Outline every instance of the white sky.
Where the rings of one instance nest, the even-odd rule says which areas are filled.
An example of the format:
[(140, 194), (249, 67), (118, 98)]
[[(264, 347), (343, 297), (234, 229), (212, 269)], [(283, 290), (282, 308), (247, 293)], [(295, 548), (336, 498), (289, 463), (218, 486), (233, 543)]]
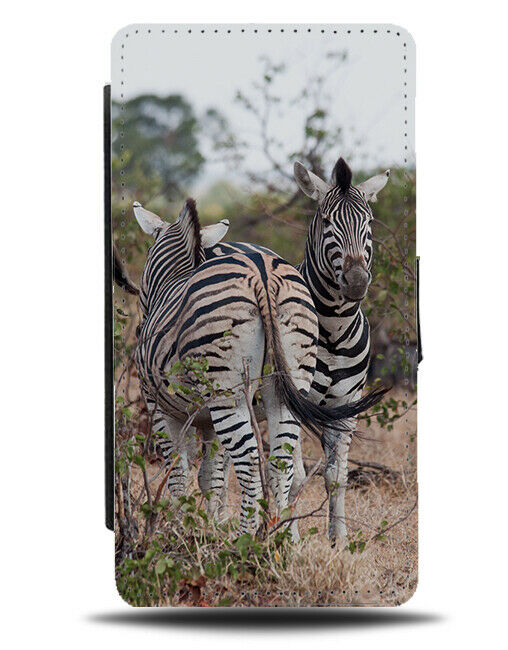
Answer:
[[(252, 97), (252, 84), (261, 79), (263, 69), (262, 56), (268, 56), (273, 63), (285, 62), (287, 70), (273, 90), (278, 94), (292, 98), (305, 87), (310, 77), (321, 74), (327, 79), (326, 88), (329, 95), (330, 125), (343, 127), (345, 152), (337, 150), (335, 158), (349, 152), (349, 160), (353, 165), (393, 167), (403, 165), (406, 156), (410, 165), (414, 164), (414, 45), (411, 37), (401, 28), (387, 25), (355, 26), (313, 25), (309, 34), (306, 26), (290, 25), (134, 25), (121, 30), (112, 43), (112, 93), (114, 99), (121, 100), (120, 93), (127, 99), (143, 93), (167, 94), (180, 93), (190, 101), (198, 115), (210, 107), (216, 108), (227, 117), (233, 131), (252, 144), (244, 167), (260, 171), (265, 168), (264, 157), (254, 150), (256, 123), (234, 99), (237, 89)], [(284, 143), (284, 151), (294, 151), (300, 145), (304, 111), (296, 107), (282, 118), (274, 114), (273, 133)], [(208, 164), (202, 180), (208, 182), (219, 176), (224, 177), (224, 170)], [(348, 59), (344, 64), (328, 58), (326, 53), (347, 50)], [(408, 97), (405, 111), (405, 92)], [(404, 148), (408, 144), (407, 156)]]

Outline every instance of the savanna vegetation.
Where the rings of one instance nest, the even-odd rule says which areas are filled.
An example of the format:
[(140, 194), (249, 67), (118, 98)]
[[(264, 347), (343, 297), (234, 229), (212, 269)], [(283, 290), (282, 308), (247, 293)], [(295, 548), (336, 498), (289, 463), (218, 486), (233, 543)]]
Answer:
[[(190, 492), (175, 502), (164, 489), (169, 470), (158, 453), (159, 432), (152, 432), (149, 416), (140, 397), (133, 357), (139, 314), (136, 297), (115, 288), (116, 470), (116, 527), (117, 585), (122, 596), (134, 605), (265, 605), (388, 604), (406, 601), (416, 586), (416, 414), (415, 403), (417, 327), (415, 317), (415, 171), (409, 164), (392, 170), (390, 181), (373, 207), (375, 255), (372, 284), (364, 306), (372, 327), (371, 386), (381, 381), (394, 386), (382, 403), (360, 418), (358, 436), (354, 439), (350, 454), (347, 504), (349, 539), (345, 548), (332, 548), (326, 536), (326, 502), (320, 462), (323, 453), (318, 442), (304, 432), (304, 454), (309, 477), (297, 503), (303, 540), (295, 546), (273, 513), (268, 498), (261, 501), (264, 524), (258, 536), (240, 535), (235, 517), (220, 525), (206, 515), (206, 496), (198, 491), (196, 473), (202, 451), (197, 440)], [(291, 176), (295, 159), (325, 179), (339, 155), (351, 160), (353, 152), (344, 149), (343, 125), (335, 123), (332, 106), (327, 103), (326, 79), (316, 76), (296, 97), (283, 97), (277, 90), (286, 68), (264, 59), (261, 77), (249, 94), (239, 92), (234, 99), (257, 124), (256, 145), (264, 161), (263, 171), (249, 169), (245, 143), (215, 106), (199, 115), (186, 97), (144, 95), (113, 106), (113, 230), (116, 247), (134, 283), (138, 281), (150, 241), (140, 230), (131, 214), (134, 200), (171, 221), (176, 218), (182, 200), (197, 186), (197, 206), (203, 226), (227, 217), (231, 224), (227, 240), (260, 242), (296, 265), (303, 257), (307, 228), (316, 208), (297, 188)], [(271, 118), (297, 110), (304, 116), (302, 132), (295, 135), (295, 151), (278, 141)], [(201, 407), (207, 396), (206, 360), (188, 360), (176, 372), (193, 372), (201, 388), (192, 399), (195, 409)], [(356, 142), (353, 169), (356, 183), (381, 170), (362, 166), (360, 153), (368, 143)], [(205, 187), (198, 185), (203, 172), (214, 165), (223, 171), (223, 177)], [(338, 66), (348, 65), (347, 52), (332, 52), (329, 61)], [(236, 479), (232, 475), (230, 513), (240, 498)]]

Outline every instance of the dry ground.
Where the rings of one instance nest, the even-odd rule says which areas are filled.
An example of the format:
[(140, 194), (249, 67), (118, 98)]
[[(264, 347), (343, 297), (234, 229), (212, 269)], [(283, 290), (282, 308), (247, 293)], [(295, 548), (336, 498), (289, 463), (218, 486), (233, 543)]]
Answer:
[[(265, 584), (233, 583), (207, 584), (203, 589), (206, 602), (216, 604), (227, 596), (235, 605), (280, 606), (369, 604), (390, 605), (404, 603), (414, 593), (417, 582), (417, 509), (387, 532), (384, 540), (373, 539), (383, 520), (387, 522), (385, 529), (405, 518), (415, 503), (417, 495), (416, 472), (416, 407), (395, 422), (393, 430), (389, 432), (374, 423), (367, 428), (364, 423), (358, 427), (364, 438), (354, 438), (349, 456), (357, 460), (381, 463), (401, 473), (397, 482), (372, 483), (362, 488), (348, 489), (346, 499), (346, 513), (350, 538), (367, 540), (364, 551), (351, 553), (348, 549), (331, 547), (326, 534), (327, 525), (326, 506), (318, 515), (300, 520), (300, 532), (304, 533), (312, 527), (318, 528), (317, 534), (307, 536), (303, 541), (295, 546), (285, 569), (273, 568), (278, 576), (277, 583)], [(310, 480), (299, 501), (299, 514), (308, 513), (320, 505), (325, 495), (323, 478), (317, 474)], [(313, 464), (322, 454), (320, 444), (305, 435), (303, 450), (305, 459)], [(230, 515), (234, 516), (238, 511), (240, 492), (233, 471), (231, 477)], [(394, 397), (410, 402), (413, 395), (404, 396), (403, 390), (394, 391)], [(141, 475), (134, 473), (135, 492), (141, 489)], [(159, 470), (159, 463), (155, 462), (147, 468), (152, 476)], [(192, 488), (197, 489), (196, 468), (192, 475)], [(155, 491), (159, 480), (152, 484)]]

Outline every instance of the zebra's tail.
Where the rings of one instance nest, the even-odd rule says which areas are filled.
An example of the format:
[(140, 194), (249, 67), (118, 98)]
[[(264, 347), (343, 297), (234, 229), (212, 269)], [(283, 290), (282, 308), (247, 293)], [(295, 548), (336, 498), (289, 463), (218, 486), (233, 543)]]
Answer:
[(113, 279), (119, 287), (134, 295), (139, 295), (139, 288), (130, 278), (126, 268), (122, 261), (121, 257), (116, 245), (113, 245)]
[(383, 387), (373, 390), (360, 399), (351, 403), (332, 408), (322, 406), (313, 402), (305, 395), (297, 389), (290, 372), (282, 345), (278, 321), (274, 316), (276, 312), (275, 297), (274, 293), (268, 291), (266, 298), (272, 305), (267, 305), (268, 309), (264, 309), (260, 302), (260, 310), (264, 326), (268, 349), (271, 353), (271, 359), (274, 370), (275, 387), (277, 393), (289, 409), (294, 418), (317, 436), (322, 441), (324, 427), (340, 431), (345, 429), (342, 420), (356, 416), (377, 404), (390, 389), (389, 387)]

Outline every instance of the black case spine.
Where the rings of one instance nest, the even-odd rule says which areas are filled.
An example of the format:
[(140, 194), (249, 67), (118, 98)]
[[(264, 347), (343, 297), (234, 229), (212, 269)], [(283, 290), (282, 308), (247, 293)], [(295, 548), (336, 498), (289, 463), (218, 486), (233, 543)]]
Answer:
[(113, 295), (112, 272), (112, 235), (111, 212), (111, 85), (106, 85), (103, 92), (104, 112), (104, 216), (105, 278), (105, 298), (104, 302), (105, 314), (105, 521), (107, 529), (114, 530), (114, 393), (113, 370)]

